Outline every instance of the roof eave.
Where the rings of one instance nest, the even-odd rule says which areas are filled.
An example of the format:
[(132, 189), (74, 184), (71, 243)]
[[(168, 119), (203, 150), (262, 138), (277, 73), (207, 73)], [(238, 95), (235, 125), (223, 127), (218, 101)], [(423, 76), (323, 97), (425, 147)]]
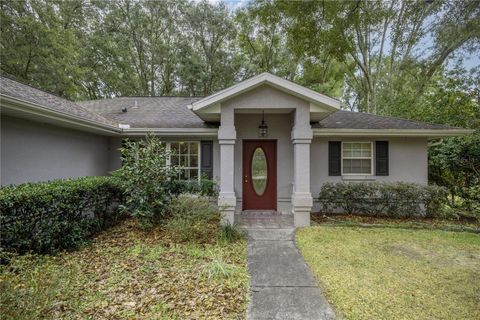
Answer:
[(475, 130), (465, 129), (389, 129), (361, 129), (339, 128), (314, 128), (313, 133), (315, 137), (353, 137), (351, 136), (360, 137), (421, 137), (432, 138), (451, 137), (472, 134)]
[(123, 129), (121, 134), (124, 136), (142, 136), (148, 134), (152, 134), (162, 136), (190, 136), (207, 137), (218, 136), (218, 128), (130, 128), (128, 129)]
[(121, 132), (121, 129), (113, 125), (108, 124), (73, 115), (69, 113), (51, 109), (52, 108), (47, 108), (41, 105), (13, 97), (4, 94), (0, 94), (0, 100), (2, 108), (21, 111), (21, 112), (37, 116), (44, 117), (54, 122), (58, 122), (69, 126), (71, 125), (77, 127), (83, 128), (89, 131), (94, 131), (104, 133), (117, 133)]

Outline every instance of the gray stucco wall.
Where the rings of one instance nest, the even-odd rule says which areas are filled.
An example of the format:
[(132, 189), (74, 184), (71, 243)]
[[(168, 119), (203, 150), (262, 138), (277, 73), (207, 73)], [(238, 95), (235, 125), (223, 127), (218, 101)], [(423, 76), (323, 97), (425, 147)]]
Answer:
[(108, 165), (107, 163), (108, 171), (110, 172), (120, 168), (122, 163), (121, 160), (121, 155), (119, 149), (122, 145), (122, 141), (123, 139), (119, 137), (110, 137), (108, 140)]
[[(328, 182), (357, 181), (409, 182), (413, 183), (428, 184), (428, 163), (427, 142), (427, 138), (377, 138), (314, 138), (311, 147), (311, 191), (314, 198), (318, 197), (322, 184)], [(363, 176), (328, 176), (328, 141), (376, 141), (378, 140), (389, 141), (389, 176), (383, 176), (367, 175)], [(373, 172), (375, 172), (375, 160), (373, 166)], [(375, 144), (373, 144), (374, 155), (375, 153)], [(318, 208), (317, 205), (314, 210)]]
[(108, 137), (78, 131), (6, 116), (1, 116), (1, 172), (0, 177), (1, 185), (16, 184), (27, 182), (42, 181), (63, 178), (72, 178), (84, 176), (91, 176), (106, 175), (108, 171)]
[(306, 101), (267, 85), (263, 85), (221, 103), (222, 113), (224, 110), (233, 109), (237, 110), (244, 109), (249, 110), (256, 109), (257, 112), (263, 109), (286, 109), (293, 110), (298, 107), (309, 107), (309, 102)]

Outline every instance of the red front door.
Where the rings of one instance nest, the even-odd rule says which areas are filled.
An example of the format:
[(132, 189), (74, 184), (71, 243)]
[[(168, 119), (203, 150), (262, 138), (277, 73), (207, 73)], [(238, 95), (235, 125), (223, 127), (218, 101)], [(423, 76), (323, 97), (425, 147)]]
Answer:
[(277, 210), (276, 166), (276, 140), (243, 140), (243, 210)]

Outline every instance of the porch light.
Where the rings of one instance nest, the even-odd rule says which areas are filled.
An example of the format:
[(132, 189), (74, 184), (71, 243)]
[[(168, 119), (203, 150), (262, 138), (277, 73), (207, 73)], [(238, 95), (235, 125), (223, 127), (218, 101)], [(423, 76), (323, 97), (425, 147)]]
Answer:
[(261, 123), (258, 127), (258, 133), (259, 137), (267, 137), (268, 135), (268, 127), (264, 120), (264, 111), (262, 111), (262, 119)]

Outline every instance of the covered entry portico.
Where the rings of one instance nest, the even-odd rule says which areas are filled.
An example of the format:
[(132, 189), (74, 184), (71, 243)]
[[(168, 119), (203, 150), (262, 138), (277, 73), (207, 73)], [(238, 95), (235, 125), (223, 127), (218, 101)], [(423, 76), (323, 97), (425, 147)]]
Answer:
[[(293, 214), (295, 226), (306, 226), (310, 224), (310, 213), (313, 203), (310, 187), (310, 146), (313, 136), (310, 122), (320, 120), (339, 107), (338, 101), (267, 73), (265, 73), (193, 103), (190, 108), (206, 121), (219, 122), (218, 139), (220, 151), (220, 189), (218, 203), (222, 213), (223, 223), (234, 223), (234, 213), (240, 213), (244, 208), (252, 210), (274, 209), (283, 214)], [(268, 135), (264, 137), (258, 136), (258, 127), (262, 120), (263, 112), (268, 129)], [(252, 172), (252, 161), (259, 163), (265, 162), (263, 174)], [(257, 186), (253, 185), (254, 179), (265, 179)], [(276, 203), (275, 207), (271, 206), (272, 198)]]

